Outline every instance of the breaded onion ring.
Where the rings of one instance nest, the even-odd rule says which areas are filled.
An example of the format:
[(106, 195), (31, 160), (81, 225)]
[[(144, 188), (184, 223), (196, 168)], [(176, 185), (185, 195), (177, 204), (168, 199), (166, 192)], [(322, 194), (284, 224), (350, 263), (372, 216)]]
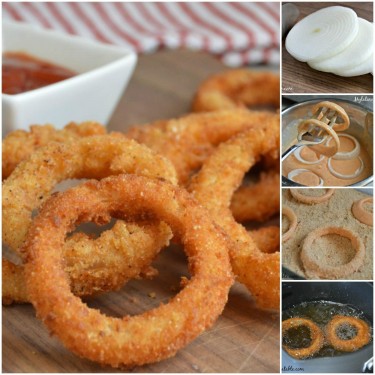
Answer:
[(273, 253), (279, 251), (280, 239), (280, 228), (277, 226), (270, 226), (266, 227), (262, 227), (258, 229), (250, 231), (250, 234), (259, 249), (264, 253)]
[[(176, 183), (175, 170), (168, 160), (156, 154), (145, 146), (120, 136), (102, 135), (78, 139), (65, 143), (52, 142), (32, 154), (30, 158), (21, 163), (3, 184), (2, 207), (3, 241), (17, 252), (24, 240), (32, 220), (32, 213), (50, 194), (55, 185), (62, 180), (74, 178), (102, 178), (109, 175), (124, 173), (142, 174), (148, 177), (164, 179)], [(113, 251), (106, 251), (102, 242), (88, 246), (88, 237), (77, 233), (71, 243), (73, 247), (64, 246), (65, 261), (67, 265), (74, 264), (71, 274), (72, 278), (73, 290), (80, 290), (81, 295), (91, 294), (91, 290), (97, 292), (118, 289), (129, 279), (139, 275), (151, 262), (163, 245), (168, 244), (171, 233), (165, 227), (151, 243), (148, 235), (143, 239), (141, 232), (137, 241), (133, 242), (131, 232), (124, 226), (118, 226), (115, 231), (110, 230), (102, 236), (106, 244), (112, 244)], [(159, 224), (154, 224), (158, 229), (154, 228), (153, 232), (158, 234)], [(116, 262), (117, 274), (113, 267)], [(129, 263), (135, 266), (129, 268)]]
[(200, 171), (193, 179), (189, 188), (198, 201), (208, 209), (212, 218), (228, 233), (232, 241), (230, 252), (232, 267), (240, 282), (246, 285), (255, 298), (257, 303), (260, 307), (277, 309), (279, 305), (279, 282), (280, 274), (279, 269), (280, 253), (268, 254), (261, 252), (245, 228), (235, 221), (230, 210), (231, 197), (240, 184), (247, 170), (251, 168), (261, 156), (271, 153), (278, 153), (279, 147), (279, 116), (275, 114), (273, 119), (260, 123), (257, 129), (249, 129), (226, 142), (221, 144), (205, 162)]
[[(333, 279), (342, 278), (353, 273), (361, 267), (363, 263), (365, 255), (365, 247), (360, 237), (350, 230), (340, 227), (324, 227), (322, 228), (318, 228), (307, 235), (304, 240), (301, 253), (301, 260), (305, 270), (306, 275), (312, 278), (316, 278)], [(336, 234), (345, 237), (349, 239), (356, 252), (355, 256), (351, 260), (351, 261), (341, 266), (331, 266), (324, 263), (319, 263), (310, 256), (311, 248), (314, 241), (318, 238), (328, 234)]]
[(362, 223), (367, 225), (369, 226), (373, 226), (373, 213), (368, 212), (364, 209), (363, 205), (367, 203), (367, 202), (372, 203), (373, 203), (373, 198), (371, 197), (367, 198), (364, 198), (360, 200), (354, 202), (351, 209), (352, 211), (353, 216)]
[(289, 329), (301, 326), (305, 326), (309, 328), (311, 337), (311, 343), (309, 347), (305, 348), (300, 348), (294, 349), (287, 346), (283, 344), (283, 348), (291, 357), (298, 359), (304, 359), (312, 356), (316, 353), (323, 347), (324, 343), (324, 336), (322, 331), (313, 321), (309, 319), (296, 317), (285, 320), (282, 323), (282, 335), (284, 336)]
[(288, 218), (290, 222), (288, 230), (282, 235), (282, 242), (285, 242), (289, 240), (294, 233), (296, 229), (297, 225), (297, 217), (293, 210), (290, 207), (284, 206), (282, 208), (282, 215), (284, 215)]
[[(336, 315), (329, 322), (326, 327), (326, 337), (329, 344), (333, 346), (337, 350), (347, 352), (353, 352), (368, 344), (371, 338), (369, 325), (363, 320), (355, 317), (348, 316)], [(340, 338), (337, 333), (337, 330), (343, 325), (355, 327), (356, 331), (356, 335), (349, 339)]]
[(10, 133), (6, 136), (2, 143), (2, 180), (6, 179), (12, 172), (19, 163), (27, 158), (38, 148), (43, 146), (52, 141), (59, 142), (64, 142), (83, 137), (105, 134), (106, 132), (105, 127), (95, 122), (85, 122), (78, 124), (74, 123), (70, 123), (60, 130), (55, 129), (52, 125), (32, 125), (29, 132), (22, 130), (17, 130)]
[(333, 194), (334, 194), (335, 190), (336, 189), (325, 189), (327, 190), (325, 194), (321, 196), (310, 196), (302, 194), (297, 190), (299, 189), (289, 189), (290, 193), (296, 201), (307, 204), (317, 204), (322, 203), (330, 199)]
[(269, 72), (259, 71), (253, 71), (246, 69), (235, 69), (213, 75), (201, 84), (193, 100), (192, 109), (195, 112), (204, 112), (235, 108), (238, 107), (266, 105), (272, 105), (278, 109), (280, 105), (280, 79), (279, 75)]
[[(230, 268), (226, 237), (214, 223), (204, 209), (196, 203), (186, 191), (164, 182), (133, 175), (120, 175), (107, 178), (100, 181), (90, 181), (51, 198), (45, 204), (31, 226), (22, 252), (26, 261), (25, 274), (29, 295), (39, 317), (51, 332), (61, 340), (66, 347), (78, 355), (100, 363), (117, 367), (121, 365), (132, 366), (155, 362), (172, 356), (181, 348), (214, 323), (224, 307), (233, 278)], [(91, 221), (108, 221), (110, 216), (122, 219), (135, 219), (140, 216), (154, 218), (167, 223), (181, 240), (188, 258), (191, 277), (185, 288), (167, 303), (137, 316), (126, 316), (122, 318), (107, 317), (97, 310), (90, 308), (71, 292), (68, 278), (63, 269), (63, 246), (66, 235), (77, 223)]]

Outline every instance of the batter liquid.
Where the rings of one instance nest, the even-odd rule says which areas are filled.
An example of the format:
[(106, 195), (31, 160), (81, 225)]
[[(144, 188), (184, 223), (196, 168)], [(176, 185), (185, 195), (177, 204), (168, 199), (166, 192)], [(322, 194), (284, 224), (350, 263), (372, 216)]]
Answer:
[[(308, 147), (304, 146), (300, 154), (301, 158), (307, 161), (313, 162), (321, 160), (315, 164), (308, 164), (300, 162), (293, 153), (282, 162), (282, 172), (284, 177), (287, 177), (290, 172), (296, 169), (304, 169), (309, 171), (303, 172), (297, 176), (293, 177), (294, 181), (302, 185), (309, 186), (318, 186), (323, 179), (323, 186), (347, 186), (365, 179), (371, 175), (372, 171), (372, 161), (365, 148), (361, 146), (359, 155), (355, 158), (347, 160), (341, 160), (331, 159), (331, 167), (337, 172), (344, 175), (349, 175), (354, 174), (357, 169), (361, 166), (361, 158), (363, 163), (363, 170), (357, 177), (349, 179), (342, 179), (332, 175), (327, 166), (328, 158), (322, 155), (318, 155)], [(348, 152), (354, 149), (354, 143), (350, 138), (344, 137), (340, 137), (340, 143), (339, 152)]]

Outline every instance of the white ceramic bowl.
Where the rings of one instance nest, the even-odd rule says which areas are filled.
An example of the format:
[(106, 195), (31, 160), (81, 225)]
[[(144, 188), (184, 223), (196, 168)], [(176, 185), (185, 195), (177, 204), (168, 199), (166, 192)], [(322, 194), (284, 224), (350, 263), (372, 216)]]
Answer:
[(48, 31), (30, 25), (14, 22), (3, 22), (3, 40), (2, 47), (3, 51), (22, 51), (70, 69), (78, 73), (76, 76), (54, 84), (31, 91), (14, 95), (2, 94), (2, 130), (3, 136), (10, 131), (18, 129), (29, 129), (29, 125), (50, 123), (59, 129), (71, 121), (79, 122), (89, 120), (94, 120), (106, 125), (110, 118), (133, 72), (137, 59), (136, 54), (124, 48), (98, 43), (78, 37), (70, 36), (56, 32)]

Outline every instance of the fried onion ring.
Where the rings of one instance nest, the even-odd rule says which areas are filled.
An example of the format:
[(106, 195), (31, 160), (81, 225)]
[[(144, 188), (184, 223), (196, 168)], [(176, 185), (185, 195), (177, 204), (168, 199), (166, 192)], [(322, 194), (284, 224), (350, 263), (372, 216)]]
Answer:
[(207, 208), (212, 218), (228, 233), (232, 240), (230, 251), (232, 267), (240, 282), (246, 285), (255, 298), (259, 307), (277, 309), (279, 305), (279, 281), (280, 275), (279, 268), (280, 256), (278, 252), (270, 254), (261, 252), (245, 228), (234, 220), (230, 208), (231, 197), (240, 184), (247, 170), (251, 168), (262, 155), (279, 152), (279, 116), (274, 114), (274, 118), (269, 121), (265, 121), (259, 125), (257, 129), (249, 129), (226, 142), (221, 144), (210, 157), (206, 160), (198, 174), (194, 176), (189, 189), (201, 204)]
[(290, 193), (296, 201), (307, 204), (315, 204), (322, 203), (330, 199), (333, 194), (334, 194), (335, 190), (336, 189), (325, 189), (327, 190), (325, 194), (321, 196), (310, 196), (302, 194), (297, 190), (299, 189), (289, 189)]
[(22, 130), (17, 130), (8, 134), (2, 142), (2, 180), (6, 179), (12, 172), (19, 163), (27, 158), (38, 148), (43, 146), (52, 141), (59, 142), (64, 142), (83, 137), (105, 134), (106, 132), (105, 127), (95, 122), (84, 122), (79, 124), (74, 123), (70, 123), (61, 130), (57, 130), (51, 125), (32, 125), (29, 132)]
[(352, 208), (351, 208), (353, 216), (362, 223), (367, 225), (369, 226), (373, 226), (373, 213), (368, 212), (364, 209), (363, 205), (367, 203), (368, 202), (373, 203), (373, 199), (372, 197), (370, 198), (365, 198), (357, 201), (353, 203)]
[[(4, 242), (17, 252), (24, 240), (32, 221), (32, 213), (50, 194), (55, 185), (62, 180), (73, 178), (102, 178), (109, 175), (124, 173), (142, 174), (148, 177), (165, 179), (175, 184), (177, 180), (174, 168), (168, 160), (156, 154), (146, 147), (124, 137), (109, 135), (100, 135), (75, 140), (67, 143), (51, 143), (33, 153), (30, 158), (21, 163), (4, 183), (2, 199), (3, 204), (2, 221)], [(113, 251), (107, 251), (100, 241), (96, 245), (88, 246), (89, 239), (81, 234), (76, 234), (71, 242), (73, 247), (64, 247), (65, 260), (67, 265), (76, 263), (72, 270), (72, 290), (81, 290), (81, 295), (91, 294), (91, 290), (97, 292), (118, 289), (129, 279), (142, 272), (150, 263), (160, 250), (158, 246), (168, 244), (171, 233), (165, 227), (153, 242), (140, 233), (137, 241), (132, 241), (132, 231), (123, 226), (103, 234), (106, 243), (113, 244)], [(116, 269), (121, 268), (121, 272), (114, 273), (113, 263), (117, 264)], [(127, 258), (135, 267), (129, 268)], [(154, 228), (155, 234), (159, 228), (159, 224), (155, 224), (158, 229)], [(152, 243), (157, 246), (152, 249)], [(90, 254), (91, 249), (96, 251)], [(95, 261), (100, 258), (100, 263)]]
[(283, 344), (283, 348), (291, 357), (298, 359), (304, 359), (312, 356), (316, 353), (323, 347), (324, 343), (324, 335), (322, 331), (313, 321), (309, 319), (296, 317), (297, 318), (290, 318), (282, 322), (282, 335), (284, 336), (289, 329), (301, 326), (306, 326), (310, 331), (311, 339), (311, 343), (309, 347), (305, 348), (300, 348), (294, 349), (287, 346)]
[[(365, 248), (361, 239), (353, 232), (342, 227), (324, 227), (322, 228), (318, 228), (307, 235), (304, 240), (301, 253), (301, 260), (305, 270), (305, 274), (311, 278), (315, 278), (334, 279), (346, 277), (356, 271), (362, 266), (365, 256)], [(351, 261), (341, 266), (331, 266), (324, 263), (325, 262), (319, 263), (310, 256), (311, 248), (314, 241), (318, 238), (328, 234), (336, 234), (345, 237), (349, 239), (356, 252), (355, 256), (351, 260)]]
[[(347, 352), (353, 352), (358, 350), (362, 347), (368, 344), (371, 338), (369, 325), (363, 320), (355, 317), (348, 316), (336, 315), (329, 322), (326, 327), (326, 337), (329, 344), (333, 346), (337, 350)], [(356, 335), (349, 339), (344, 339), (339, 337), (337, 331), (339, 327), (345, 325), (354, 327), (356, 330)]]
[(282, 215), (285, 215), (290, 221), (289, 227), (287, 231), (282, 236), (282, 242), (286, 242), (287, 241), (291, 238), (295, 231), (297, 226), (297, 217), (293, 210), (290, 207), (284, 206), (282, 208)]
[(280, 239), (280, 228), (277, 226), (270, 226), (266, 227), (262, 227), (258, 229), (250, 231), (250, 234), (259, 249), (264, 253), (273, 253), (279, 251)]
[[(100, 363), (117, 367), (121, 365), (132, 366), (155, 362), (172, 356), (181, 348), (214, 323), (224, 307), (233, 281), (228, 254), (226, 235), (214, 223), (204, 209), (196, 203), (186, 191), (167, 183), (133, 175), (120, 175), (107, 178), (100, 181), (90, 181), (56, 196), (47, 201), (39, 214), (34, 220), (22, 250), (26, 262), (25, 273), (29, 295), (39, 317), (51, 332), (59, 338), (66, 347), (78, 355)], [(185, 288), (167, 303), (140, 315), (121, 318), (108, 317), (89, 307), (71, 293), (68, 278), (62, 267), (64, 237), (77, 223), (91, 221), (108, 221), (110, 216), (125, 219), (149, 216), (167, 223), (182, 242), (189, 260), (189, 268), (192, 275)]]
[(279, 75), (269, 72), (253, 71), (245, 69), (237, 69), (227, 71), (211, 76), (201, 84), (193, 100), (192, 108), (194, 112), (205, 112), (249, 106), (249, 107), (263, 105), (272, 105), (278, 109), (280, 105), (280, 79)]

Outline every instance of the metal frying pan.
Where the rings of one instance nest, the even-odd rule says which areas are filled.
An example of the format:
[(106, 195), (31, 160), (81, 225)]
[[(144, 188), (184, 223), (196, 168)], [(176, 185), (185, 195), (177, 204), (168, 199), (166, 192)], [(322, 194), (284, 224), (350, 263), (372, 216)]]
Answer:
[[(282, 289), (282, 309), (285, 310), (299, 303), (320, 300), (325, 300), (350, 305), (364, 312), (367, 319), (373, 323), (373, 287), (372, 283), (366, 282), (283, 282)], [(341, 355), (336, 357), (315, 358), (303, 360), (298, 360), (291, 357), (283, 349), (282, 354), (282, 372), (301, 373), (351, 373), (372, 372), (373, 342), (355, 352)]]

